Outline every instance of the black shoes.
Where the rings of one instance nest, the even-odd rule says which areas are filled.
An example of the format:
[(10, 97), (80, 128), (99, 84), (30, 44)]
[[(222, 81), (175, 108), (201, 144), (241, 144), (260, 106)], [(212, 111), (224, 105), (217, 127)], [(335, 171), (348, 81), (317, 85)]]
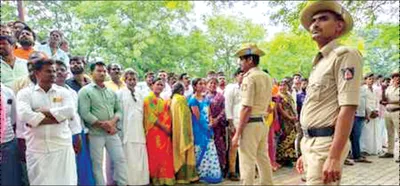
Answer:
[(380, 156), (378, 157), (381, 158), (392, 158), (395, 156), (391, 153), (386, 153)]

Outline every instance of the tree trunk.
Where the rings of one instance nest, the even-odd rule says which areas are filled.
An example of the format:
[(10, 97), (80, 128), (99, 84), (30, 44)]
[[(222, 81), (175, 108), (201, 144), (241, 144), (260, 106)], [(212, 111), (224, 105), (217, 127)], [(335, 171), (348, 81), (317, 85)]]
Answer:
[(18, 17), (20, 21), (25, 22), (24, 19), (24, 13), (23, 4), (22, 0), (17, 0)]

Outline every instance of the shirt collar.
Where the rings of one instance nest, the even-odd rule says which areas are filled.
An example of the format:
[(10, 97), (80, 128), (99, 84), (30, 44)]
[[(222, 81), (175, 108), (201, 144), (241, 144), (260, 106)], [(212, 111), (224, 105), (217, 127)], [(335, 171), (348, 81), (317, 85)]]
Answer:
[(259, 69), (257, 66), (255, 67), (253, 67), (250, 69), (249, 70), (246, 74), (245, 72), (245, 76), (247, 76), (249, 74), (254, 71), (258, 71)]
[[(34, 90), (36, 91), (40, 90), (44, 92), (45, 92), (39, 85), (38, 83), (34, 85)], [(48, 92), (55, 91), (55, 84), (52, 84), (52, 85)]]
[(338, 45), (336, 38), (335, 40), (330, 41), (330, 42), (320, 49), (320, 53), (321, 53), (323, 57), (327, 57), (331, 51), (337, 47)]

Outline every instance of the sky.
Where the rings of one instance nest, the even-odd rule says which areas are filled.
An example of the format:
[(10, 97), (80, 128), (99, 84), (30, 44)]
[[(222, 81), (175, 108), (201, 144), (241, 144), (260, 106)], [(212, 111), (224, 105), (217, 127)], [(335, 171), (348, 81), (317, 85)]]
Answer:
[[(269, 18), (270, 13), (275, 10), (269, 6), (267, 1), (258, 1), (248, 4), (244, 4), (241, 1), (233, 3), (233, 7), (221, 10), (221, 14), (226, 15), (230, 15), (243, 16), (253, 21), (253, 23), (259, 24), (263, 25), (266, 30), (267, 30), (266, 35), (267, 35), (266, 40), (268, 41), (272, 39), (276, 33), (285, 31), (284, 26), (280, 25), (276, 25), (272, 24)], [(203, 15), (212, 15), (212, 9), (208, 6), (206, 1), (193, 1), (194, 5), (193, 13), (189, 17), (196, 21), (190, 24), (195, 25), (201, 29), (205, 30), (206, 26), (203, 23), (202, 19), (201, 19)], [(391, 20), (389, 14), (385, 14), (385, 10), (384, 10), (379, 14), (376, 22), (395, 22), (399, 23), (398, 19), (399, 15), (395, 16)], [(397, 1), (397, 6), (399, 6), (399, 1)], [(293, 1), (295, 3), (299, 2)]]

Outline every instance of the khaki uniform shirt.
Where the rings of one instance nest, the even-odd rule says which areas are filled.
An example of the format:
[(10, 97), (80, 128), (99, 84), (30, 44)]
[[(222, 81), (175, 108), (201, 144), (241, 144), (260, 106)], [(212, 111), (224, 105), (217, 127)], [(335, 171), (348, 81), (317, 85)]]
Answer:
[[(392, 85), (388, 87), (385, 92), (385, 95), (388, 101), (392, 102), (394, 101), (398, 101), (400, 100), (400, 96), (399, 87), (395, 87)], [(387, 103), (386, 108), (391, 108), (391, 109), (400, 107), (399, 104), (388, 104)]]
[(314, 60), (313, 69), (310, 74), (309, 80), (309, 84), (307, 88), (307, 94), (301, 113), (301, 121), (302, 128), (321, 128), (335, 125), (335, 123), (341, 106), (352, 105), (358, 105), (362, 75), (362, 58), (358, 50), (338, 45), (335, 39), (321, 49), (318, 55)]
[(245, 74), (244, 73), (244, 78), (241, 87), (241, 95), (242, 99), (241, 101), (241, 105), (246, 106), (252, 107), (251, 117), (256, 117), (265, 116), (267, 108), (272, 99), (272, 81), (269, 75), (258, 68), (255, 67), (251, 69)]

